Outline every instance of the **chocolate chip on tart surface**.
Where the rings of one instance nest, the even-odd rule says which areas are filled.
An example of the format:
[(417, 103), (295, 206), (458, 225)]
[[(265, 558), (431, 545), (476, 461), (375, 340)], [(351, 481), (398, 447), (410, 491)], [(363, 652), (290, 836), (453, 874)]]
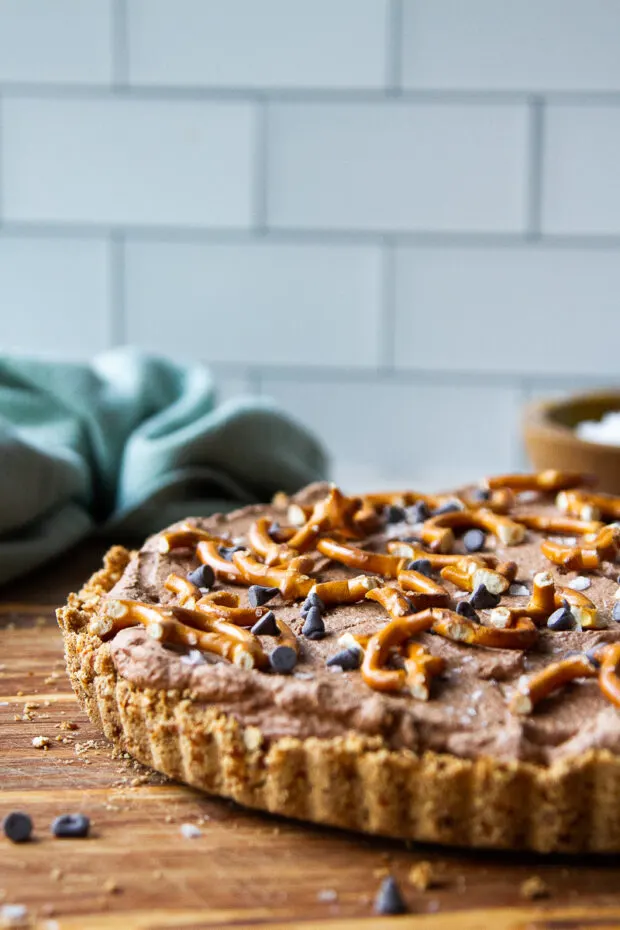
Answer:
[[(616, 500), (592, 493), (585, 476), (546, 472), (536, 475), (496, 476), (480, 486), (440, 496), (409, 492), (348, 497), (329, 484), (312, 485), (292, 498), (208, 518), (189, 518), (149, 538), (138, 552), (112, 547), (103, 566), (58, 612), (72, 686), (91, 718), (112, 741), (168, 776), (249, 806), (301, 819), (384, 835), (457, 845), (573, 852), (620, 850), (620, 630), (615, 616), (619, 530), (614, 521)], [(474, 583), (482, 576), (498, 587), (491, 597)], [(471, 530), (479, 530), (473, 552)]]

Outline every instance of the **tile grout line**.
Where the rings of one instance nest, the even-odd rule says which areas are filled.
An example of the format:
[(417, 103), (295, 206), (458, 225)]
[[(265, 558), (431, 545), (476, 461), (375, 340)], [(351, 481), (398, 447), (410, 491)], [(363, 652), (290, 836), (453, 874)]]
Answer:
[(109, 310), (110, 314), (109, 326), (111, 346), (125, 345), (127, 337), (126, 314), (126, 270), (125, 237), (122, 230), (115, 229), (111, 231), (109, 239), (110, 257), (110, 306)]
[(267, 232), (267, 190), (268, 168), (268, 121), (269, 117), (268, 102), (265, 97), (259, 97), (256, 105), (255, 116), (255, 133), (253, 157), (253, 223), (252, 228), (254, 232), (263, 235)]
[(111, 14), (112, 18), (111, 38), (112, 66), (112, 93), (124, 92), (128, 90), (129, 74), (129, 51), (127, 17), (127, 7), (126, 0), (112, 0)]
[(386, 93), (391, 96), (400, 96), (402, 92), (402, 61), (403, 57), (402, 40), (403, 10), (403, 0), (391, 0), (387, 9), (386, 50)]
[(529, 241), (539, 240), (541, 236), (542, 192), (542, 183), (544, 148), (544, 101), (541, 96), (536, 95), (531, 98), (529, 106), (528, 144), (527, 163), (527, 195), (526, 218), (526, 235)]
[(396, 316), (395, 296), (396, 272), (396, 250), (393, 242), (386, 237), (382, 243), (381, 256), (378, 324), (379, 330), (378, 334), (379, 350), (378, 368), (381, 373), (389, 372), (394, 369)]

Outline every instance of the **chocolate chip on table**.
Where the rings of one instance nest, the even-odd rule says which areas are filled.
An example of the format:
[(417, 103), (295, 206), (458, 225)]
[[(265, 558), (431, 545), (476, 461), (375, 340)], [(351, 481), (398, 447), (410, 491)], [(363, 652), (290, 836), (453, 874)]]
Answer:
[(412, 524), (422, 523), (430, 517), (431, 513), (425, 501), (421, 500), (406, 508), (406, 517), (408, 522)]
[(464, 617), (477, 622), (479, 619), (478, 614), (468, 600), (460, 600), (456, 606), (456, 613)]
[(385, 507), (383, 513), (386, 523), (391, 524), (403, 522), (406, 520), (406, 513), (403, 507), (391, 504)]
[(218, 549), (220, 556), (228, 561), (232, 561), (233, 554), (239, 551), (245, 551), (246, 547), (238, 545), (234, 545), (229, 547), (223, 546), (219, 546)]
[(393, 876), (388, 875), (382, 882), (374, 902), (374, 912), (379, 915), (397, 915), (407, 913), (408, 910), (397, 883)]
[(620, 600), (615, 602), (612, 611), (612, 619), (620, 623)]
[(200, 589), (204, 588), (209, 589), (215, 584), (215, 574), (213, 569), (208, 564), (203, 564), (188, 574), (187, 578), (192, 584), (196, 585)]
[(481, 529), (474, 528), (467, 531), (463, 536), (463, 543), (467, 552), (476, 552), (480, 551), (484, 548), (486, 541), (486, 535)]
[(325, 625), (320, 610), (316, 607), (311, 607), (308, 612), (301, 631), (304, 636), (309, 639), (314, 640), (322, 639), (326, 634)]
[(90, 822), (87, 816), (80, 814), (64, 814), (56, 818), (51, 825), (51, 831), (54, 836), (58, 838), (82, 838), (87, 836), (90, 828)]
[(269, 655), (269, 662), (273, 671), (282, 674), (286, 674), (291, 672), (297, 664), (297, 654), (291, 646), (283, 645), (275, 648)]
[(405, 566), (406, 570), (413, 570), (428, 577), (432, 577), (432, 566), (430, 560), (423, 558), (411, 560)]
[(280, 593), (278, 587), (270, 587), (259, 585), (251, 585), (248, 590), (248, 599), (250, 606), (254, 608), (262, 606), (278, 594)]
[(326, 606), (322, 599), (314, 592), (311, 592), (306, 598), (301, 609), (301, 614), (302, 618), (305, 618), (312, 607), (317, 608), (322, 614), (325, 610)]
[(501, 600), (500, 596), (490, 592), (484, 584), (480, 584), (475, 589), (469, 600), (470, 605), (476, 610), (485, 609), (491, 609), (497, 607)]
[(33, 826), (32, 821), (29, 815), (20, 811), (13, 811), (6, 815), (2, 823), (2, 828), (6, 837), (14, 843), (19, 843), (28, 841), (31, 837)]
[(280, 631), (277, 625), (274, 613), (270, 610), (261, 617), (252, 627), (250, 632), (256, 635), (261, 636), (265, 635), (270, 636), (280, 636)]
[(552, 613), (547, 620), (547, 628), (556, 631), (565, 631), (573, 629), (575, 625), (575, 619), (569, 605), (565, 602), (563, 606)]
[(344, 671), (350, 671), (358, 669), (362, 660), (362, 651), (357, 649), (347, 648), (339, 652), (327, 659), (326, 664), (329, 667), (339, 666)]

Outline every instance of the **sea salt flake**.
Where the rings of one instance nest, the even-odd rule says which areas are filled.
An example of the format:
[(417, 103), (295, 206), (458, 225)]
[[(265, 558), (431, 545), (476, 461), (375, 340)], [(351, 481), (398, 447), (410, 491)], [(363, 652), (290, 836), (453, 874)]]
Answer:
[(185, 823), (180, 826), (180, 831), (183, 837), (189, 839), (193, 839), (202, 836), (202, 831), (198, 827), (193, 824), (189, 823)]
[(9, 925), (12, 922), (23, 920), (27, 914), (27, 909), (25, 905), (17, 904), (7, 904), (0, 907), (0, 919), (5, 923)]
[(576, 576), (573, 580), (569, 582), (567, 586), (572, 589), (578, 591), (583, 591), (588, 589), (591, 585), (591, 581), (588, 577), (582, 576)]
[(512, 596), (527, 596), (531, 593), (526, 585), (517, 583), (512, 583), (508, 590), (508, 594)]
[(325, 903), (332, 903), (338, 900), (338, 893), (333, 889), (322, 889), (317, 894), (317, 901)]
[(195, 649), (191, 649), (188, 654), (181, 656), (181, 663), (185, 665), (191, 666), (195, 666), (207, 663), (203, 655), (199, 650)]
[(473, 707), (467, 708), (467, 712), (469, 716), (473, 717), (477, 716), (477, 710)]

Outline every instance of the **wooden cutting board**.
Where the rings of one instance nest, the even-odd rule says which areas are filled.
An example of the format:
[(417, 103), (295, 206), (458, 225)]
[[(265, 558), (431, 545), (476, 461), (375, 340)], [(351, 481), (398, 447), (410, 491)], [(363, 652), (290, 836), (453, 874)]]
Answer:
[[(620, 866), (617, 858), (549, 858), (492, 852), (474, 853), (404, 844), (300, 824), (246, 810), (175, 784), (127, 759), (117, 758), (77, 705), (64, 672), (61, 641), (53, 610), (99, 563), (102, 549), (82, 547), (19, 583), (0, 590), (0, 816), (15, 808), (29, 812), (35, 824), (35, 842), (15, 846), (0, 836), (0, 905), (23, 905), (27, 910), (21, 923), (0, 925), (103, 930), (267, 926), (347, 928), (363, 926), (508, 930), (620, 927)], [(373, 918), (372, 900), (382, 877), (389, 870), (398, 878), (412, 915), (401, 918)], [(62, 812), (85, 812), (92, 820), (92, 835), (86, 840), (56, 840), (48, 832), (52, 819)], [(411, 868), (421, 861), (431, 861), (438, 885), (422, 893), (407, 879)], [(540, 876), (549, 888), (549, 897), (536, 903), (524, 899), (519, 888), (532, 875)], [(179, 830), (186, 823), (197, 825), (202, 835), (188, 840)], [(31, 741), (38, 736), (49, 737), (49, 749), (36, 749)]]

